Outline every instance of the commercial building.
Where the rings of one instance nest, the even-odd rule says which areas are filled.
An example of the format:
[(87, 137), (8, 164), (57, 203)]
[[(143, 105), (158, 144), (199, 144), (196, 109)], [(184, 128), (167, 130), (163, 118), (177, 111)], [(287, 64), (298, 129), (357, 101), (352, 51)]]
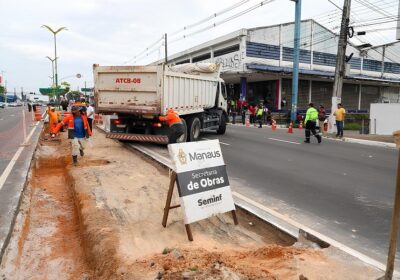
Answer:
[[(294, 23), (287, 23), (278, 25), (239, 30), (171, 56), (168, 59), (170, 64), (179, 64), (191, 62), (214, 62), (222, 65), (221, 77), (227, 82), (228, 98), (244, 98), (250, 103), (264, 102), (271, 110), (291, 109), (292, 88)], [(350, 59), (347, 64), (342, 99), (343, 106), (351, 111), (368, 111), (371, 103), (384, 101), (395, 103), (400, 102), (400, 54), (400, 42), (393, 43), (374, 47), (367, 44), (360, 46), (348, 45), (346, 54)], [(326, 107), (330, 108), (338, 42), (338, 36), (313, 20), (306, 20), (301, 22), (300, 78), (299, 85), (298, 110), (306, 109), (308, 103), (322, 104)], [(282, 107), (282, 100), (286, 100), (286, 105)]]

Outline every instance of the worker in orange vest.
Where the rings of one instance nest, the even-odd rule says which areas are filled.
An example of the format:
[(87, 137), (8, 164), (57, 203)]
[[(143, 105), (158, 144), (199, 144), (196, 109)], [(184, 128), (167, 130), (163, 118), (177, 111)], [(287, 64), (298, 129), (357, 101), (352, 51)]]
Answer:
[(176, 143), (178, 138), (182, 136), (185, 132), (185, 128), (177, 112), (175, 112), (171, 107), (167, 112), (166, 116), (160, 116), (159, 119), (160, 121), (165, 122), (169, 125), (170, 129), (169, 139), (169, 143)]
[(77, 106), (71, 106), (71, 114), (67, 116), (57, 125), (56, 132), (58, 132), (62, 126), (67, 125), (68, 129), (68, 138), (72, 140), (71, 142), (72, 148), (72, 157), (74, 165), (78, 164), (77, 163), (77, 159), (78, 155), (84, 156), (84, 152), (86, 141), (91, 135), (91, 131), (87, 119), (86, 114), (81, 112), (80, 108)]
[(54, 138), (56, 133), (56, 128), (59, 122), (60, 116), (59, 112), (55, 111), (55, 107), (51, 106), (50, 106), (47, 111), (47, 113), (49, 117), (49, 131), (51, 138)]

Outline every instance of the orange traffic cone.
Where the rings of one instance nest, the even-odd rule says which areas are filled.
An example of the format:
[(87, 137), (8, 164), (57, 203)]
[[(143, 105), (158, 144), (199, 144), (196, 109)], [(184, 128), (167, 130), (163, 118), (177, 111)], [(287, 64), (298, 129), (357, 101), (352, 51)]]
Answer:
[(288, 129), (288, 133), (293, 133), (292, 123), (291, 121)]
[(303, 124), (301, 120), (300, 122), (299, 129), (302, 130), (303, 128)]
[(272, 120), (272, 130), (276, 130), (276, 121), (274, 120)]
[(246, 118), (246, 127), (250, 127), (250, 122), (249, 118)]

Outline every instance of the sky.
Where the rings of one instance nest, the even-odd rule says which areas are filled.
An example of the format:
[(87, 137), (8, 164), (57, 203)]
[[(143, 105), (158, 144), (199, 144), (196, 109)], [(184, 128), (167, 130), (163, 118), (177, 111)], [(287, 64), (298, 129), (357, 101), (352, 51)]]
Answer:
[[(55, 29), (67, 26), (67, 31), (61, 31), (57, 36), (58, 76), (60, 80), (69, 82), (72, 89), (83, 88), (86, 81), (87, 87), (93, 87), (92, 65), (123, 65), (127, 62), (134, 63), (133, 57), (162, 37), (164, 33), (171, 34), (241, 1), (240, 0), (82, 0), (0, 0), (0, 76), (2, 71), (9, 92), (25, 90), (23, 92), (38, 92), (38, 88), (51, 86), (52, 64), (45, 56), (54, 57), (54, 46), (53, 35), (41, 26), (45, 24)], [(242, 16), (207, 31), (176, 42), (168, 44), (169, 54), (178, 52), (239, 29), (270, 25), (294, 21), (294, 2), (289, 0), (275, 0)], [(303, 0), (302, 19), (314, 18), (322, 21), (327, 19), (340, 20), (340, 11), (327, 0)], [(200, 28), (221, 20), (261, 2), (261, 0), (250, 0), (241, 6), (204, 24), (185, 32), (190, 33)], [(163, 58), (164, 51), (161, 46), (150, 56), (136, 62), (136, 64), (144, 64)], [(343, 0), (331, 0), (339, 6), (343, 6)], [(393, 32), (388, 32), (387, 40), (394, 39)], [(76, 78), (77, 73), (81, 74), (81, 79)], [(179, 33), (180, 38), (186, 33)], [(393, 0), (378, 0), (381, 2)], [(336, 17), (331, 17), (336, 12)], [(169, 38), (173, 41), (174, 37)]]

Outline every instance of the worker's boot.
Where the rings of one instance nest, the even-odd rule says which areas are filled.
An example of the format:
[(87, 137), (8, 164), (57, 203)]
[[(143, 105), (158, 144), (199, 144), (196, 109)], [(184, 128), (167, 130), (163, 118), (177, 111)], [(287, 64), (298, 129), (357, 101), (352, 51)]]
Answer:
[(318, 143), (321, 143), (322, 139), (321, 135), (316, 135), (316, 137), (318, 141)]
[(83, 157), (84, 156), (84, 152), (83, 149), (79, 149), (81, 157), (82, 156)]
[(307, 139), (303, 142), (306, 143), (310, 143), (310, 139), (309, 138), (305, 138)]
[(72, 156), (73, 160), (73, 164), (76, 166), (78, 162), (76, 154), (75, 156)]

